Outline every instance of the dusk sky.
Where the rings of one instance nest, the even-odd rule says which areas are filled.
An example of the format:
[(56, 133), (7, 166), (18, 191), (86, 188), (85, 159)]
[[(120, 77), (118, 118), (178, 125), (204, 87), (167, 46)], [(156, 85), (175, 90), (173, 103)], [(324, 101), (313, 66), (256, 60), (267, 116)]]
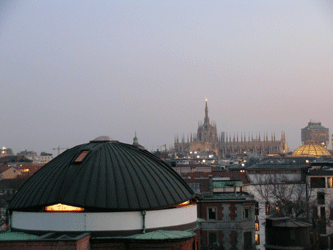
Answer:
[(311, 120), (320, 122), (333, 133), (332, 101), (333, 97), (333, 5), (331, 0), (282, 0), (156, 1), (106, 1), (96, 0), (64, 1), (20, 1), (0, 1), (0, 106), (0, 147), (10, 147), (16, 153), (26, 149), (57, 154), (52, 148), (59, 146), (69, 148), (103, 135), (131, 144), (136, 131), (139, 142), (150, 151), (164, 144), (173, 145), (175, 135), (196, 133), (198, 124), (204, 117), (204, 100), (208, 97), (209, 118), (216, 123), (218, 132), (236, 133), (247, 132), (257, 133), (274, 132), (278, 140), (284, 130), (291, 151), (301, 145), (301, 130)]

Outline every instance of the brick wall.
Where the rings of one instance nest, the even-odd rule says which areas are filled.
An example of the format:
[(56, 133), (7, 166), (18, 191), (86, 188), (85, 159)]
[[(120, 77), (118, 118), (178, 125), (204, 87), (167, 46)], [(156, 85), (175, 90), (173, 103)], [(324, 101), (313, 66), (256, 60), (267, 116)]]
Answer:
[[(200, 249), (198, 243), (197, 239), (199, 236), (197, 233), (196, 237), (190, 239), (186, 239), (178, 241), (159, 241), (151, 242), (147, 241), (139, 242), (132, 241), (122, 242), (99, 242), (91, 243), (91, 250), (160, 250), (194, 250), (192, 249), (198, 250)], [(195, 248), (192, 247), (195, 246)]]
[(0, 241), (0, 249), (3, 250), (90, 250), (90, 246), (89, 241), (90, 235), (87, 236), (77, 241), (10, 241), (4, 242), (6, 241)]

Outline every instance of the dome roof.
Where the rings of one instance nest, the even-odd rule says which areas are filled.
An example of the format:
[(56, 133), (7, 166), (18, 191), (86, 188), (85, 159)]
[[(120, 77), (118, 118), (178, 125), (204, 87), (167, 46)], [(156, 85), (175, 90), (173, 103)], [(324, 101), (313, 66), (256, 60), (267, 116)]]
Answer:
[(169, 166), (149, 152), (128, 144), (112, 141), (104, 137), (95, 139), (89, 143), (76, 146), (67, 150), (40, 169), (22, 186), (9, 205), (9, 210), (37, 210), (47, 206), (59, 203), (84, 208), (88, 211), (134, 211), (164, 208), (179, 204), (194, 198), (194, 193), (180, 176)]
[(310, 140), (306, 142), (305, 145), (299, 147), (293, 152), (292, 157), (311, 157), (309, 156), (315, 157), (319, 157), (317, 158), (324, 156), (331, 156), (331, 154), (324, 148), (314, 142), (315, 141)]

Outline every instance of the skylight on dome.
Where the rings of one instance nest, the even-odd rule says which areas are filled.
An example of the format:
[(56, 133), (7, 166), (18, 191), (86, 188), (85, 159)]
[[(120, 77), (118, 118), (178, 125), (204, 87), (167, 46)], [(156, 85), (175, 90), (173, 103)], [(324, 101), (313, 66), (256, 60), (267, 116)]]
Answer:
[(78, 157), (76, 158), (75, 162), (82, 162), (84, 158), (85, 158), (89, 151), (85, 150), (86, 151), (82, 151)]

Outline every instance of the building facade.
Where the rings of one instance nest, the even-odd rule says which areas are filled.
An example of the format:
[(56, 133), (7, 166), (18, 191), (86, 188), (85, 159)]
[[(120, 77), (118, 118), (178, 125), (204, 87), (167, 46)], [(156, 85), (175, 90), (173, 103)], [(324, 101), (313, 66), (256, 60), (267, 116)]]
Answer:
[(243, 191), (243, 183), (238, 180), (230, 180), (230, 178), (212, 178), (209, 185), (211, 192), (208, 194), (203, 194), (201, 199), (199, 199), (197, 203), (198, 207), (198, 217), (204, 219), (201, 226), (202, 230), (201, 231), (202, 242), (201, 243), (202, 249), (227, 249), (250, 250), (254, 250), (256, 242), (258, 243), (257, 235), (255, 233), (256, 207), (256, 202), (253, 196)]
[(329, 129), (321, 125), (321, 122), (312, 122), (310, 121), (306, 127), (302, 129), (301, 130), (301, 139), (303, 146), (307, 141), (311, 140), (320, 145), (326, 148), (329, 142)]
[(264, 250), (266, 242), (265, 229), (265, 223), (267, 218), (276, 217), (289, 217), (306, 219), (307, 215), (306, 210), (306, 201), (307, 197), (306, 188), (306, 175), (308, 167), (306, 160), (287, 158), (280, 159), (270, 159), (259, 164), (254, 165), (246, 169), (247, 176), (251, 184), (247, 189), (249, 193), (253, 194), (255, 199), (258, 203), (258, 215), (257, 217), (259, 225), (257, 233), (260, 240), (259, 244), (256, 247), (256, 249)]
[(185, 138), (184, 134), (180, 140), (178, 136), (175, 137), (174, 146), (175, 152), (181, 152), (193, 150), (194, 151), (201, 151), (214, 152), (216, 155), (224, 157), (229, 155), (238, 154), (243, 154), (249, 152), (257, 154), (263, 154), (286, 153), (288, 152), (288, 146), (284, 132), (281, 133), (281, 139), (276, 141), (275, 134), (271, 133), (270, 140), (267, 132), (261, 137), (260, 133), (253, 138), (253, 133), (246, 135), (245, 133), (241, 133), (240, 137), (234, 133), (234, 134), (223, 132), (218, 136), (216, 125), (215, 123), (211, 123), (208, 114), (208, 104), (206, 98), (205, 103), (205, 113), (204, 122), (199, 124), (197, 134), (190, 134), (185, 142)]

